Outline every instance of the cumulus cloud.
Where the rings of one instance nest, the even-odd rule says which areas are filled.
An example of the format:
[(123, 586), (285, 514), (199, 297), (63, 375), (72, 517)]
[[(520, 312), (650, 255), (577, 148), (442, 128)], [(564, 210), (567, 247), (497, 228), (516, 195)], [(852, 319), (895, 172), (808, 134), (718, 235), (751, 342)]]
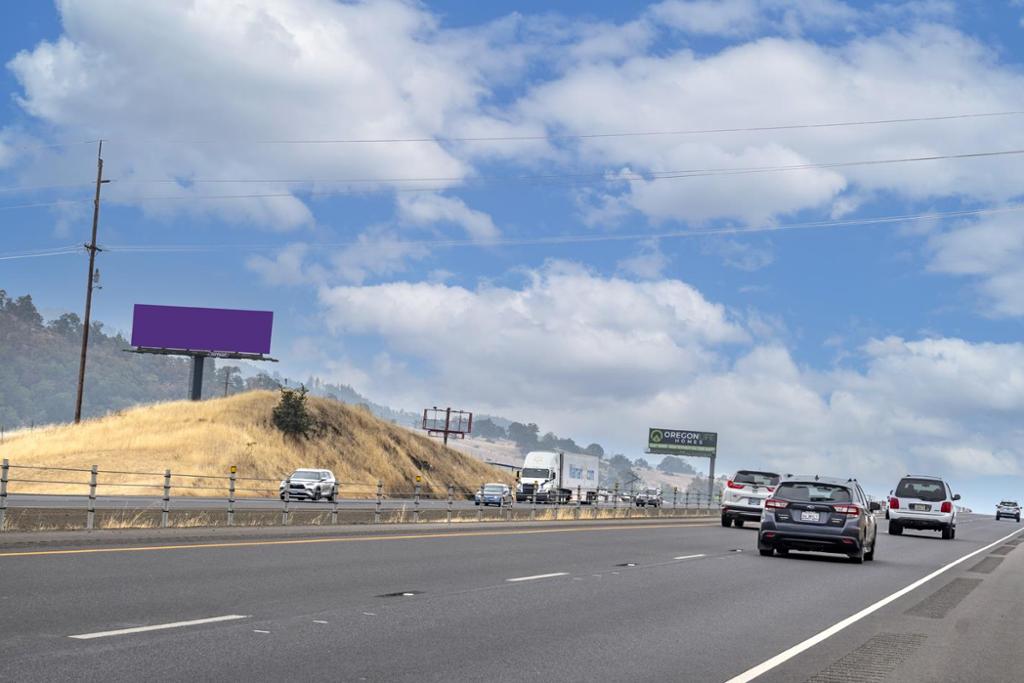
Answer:
[[(701, 55), (687, 49), (650, 48), (620, 60), (584, 60), (573, 64), (560, 75), (529, 90), (516, 105), (517, 116), (568, 133), (694, 130), (780, 124), (874, 120), (940, 113), (1018, 111), (1024, 108), (1024, 77), (988, 46), (948, 26), (918, 22), (908, 29), (854, 34), (847, 40), (827, 45), (786, 37), (756, 38)], [(592, 215), (621, 216), (626, 206), (656, 221), (699, 222), (725, 218), (764, 223), (801, 210), (862, 205), (881, 192), (915, 202), (941, 197), (964, 197), (979, 201), (1001, 201), (1018, 195), (1011, 159), (803, 169), (763, 174), (759, 168), (1014, 149), (1024, 145), (1024, 132), (1015, 116), (975, 120), (937, 121), (918, 124), (776, 131), (748, 134), (586, 138), (572, 148), (575, 163), (601, 166), (614, 174), (624, 167), (642, 175), (590, 196)], [(707, 176), (707, 170), (746, 169), (737, 173)], [(680, 175), (657, 181), (644, 174)]]
[[(723, 456), (734, 462), (746, 458), (778, 469), (850, 473), (880, 484), (909, 470), (952, 472), (962, 477), (979, 472), (1021, 473), (1024, 438), (1016, 419), (1024, 405), (1024, 344), (971, 343), (951, 337), (910, 340), (895, 337), (872, 340), (855, 353), (858, 368), (820, 372), (799, 365), (763, 319), (741, 319), (679, 280), (640, 282), (600, 276), (573, 264), (555, 263), (527, 273), (521, 287), (481, 285), (474, 289), (429, 282), (324, 288), (319, 292), (327, 322), (337, 335), (372, 337), (387, 353), (410, 361), (414, 377), (429, 378), (431, 391), (486, 412), (527, 417), (571, 434), (597, 434), (613, 448), (639, 450), (646, 428), (655, 423), (719, 430)], [(408, 393), (415, 383), (403, 382), (399, 394), (418, 403), (432, 398)]]
[(640, 244), (638, 250), (632, 255), (619, 261), (616, 268), (623, 273), (644, 279), (657, 279), (661, 277), (665, 269), (669, 264), (669, 257), (661, 250), (657, 240), (649, 240)]
[(458, 225), (474, 240), (488, 240), (499, 236), (500, 232), (489, 215), (469, 207), (460, 199), (431, 193), (421, 194), (403, 195), (398, 198), (398, 220), (420, 227), (446, 223)]
[(979, 220), (962, 223), (944, 231), (934, 233), (929, 239), (932, 259), (929, 266), (933, 271), (971, 278), (976, 283), (986, 311), (995, 316), (1024, 316), (1024, 219), (1020, 211), (988, 215)]
[[(473, 33), (441, 30), (434, 16), (416, 4), (390, 0), (368, 3), (341, 3), (330, 0), (257, 0), (245, 3), (198, 0), (192, 3), (64, 0), (58, 3), (64, 34), (16, 55), (7, 65), (24, 89), (17, 102), (31, 115), (63, 133), (108, 138), (107, 173), (123, 181), (110, 189), (107, 200), (131, 203), (152, 195), (192, 198), (208, 194), (269, 194), (278, 196), (239, 201), (201, 202), (202, 209), (223, 217), (287, 230), (313, 222), (308, 208), (296, 195), (301, 191), (333, 191), (350, 187), (336, 180), (414, 177), (462, 178), (469, 166), (438, 144), (375, 145), (253, 144), (257, 141), (378, 138), (430, 138), (447, 133), (449, 126), (481, 121), (480, 100), (488, 95), (487, 75), (512, 63), (488, 47), (485, 27)], [(196, 202), (170, 201), (158, 203), (161, 211), (175, 212)], [(311, 179), (310, 183), (232, 183), (223, 181)], [(133, 180), (163, 180), (163, 185), (132, 185)], [(217, 180), (217, 185), (202, 185), (199, 180)], [(59, 159), (49, 170), (60, 171)]]

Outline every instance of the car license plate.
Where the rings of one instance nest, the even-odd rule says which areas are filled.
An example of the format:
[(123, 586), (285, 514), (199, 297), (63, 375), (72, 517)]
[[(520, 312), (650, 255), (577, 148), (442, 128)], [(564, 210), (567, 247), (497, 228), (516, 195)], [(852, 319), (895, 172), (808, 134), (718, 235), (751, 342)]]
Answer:
[(820, 513), (812, 511), (801, 511), (800, 516), (800, 520), (803, 522), (816, 522), (820, 521)]
[(929, 511), (931, 506), (923, 504), (911, 504), (911, 509), (918, 511)]
[(759, 507), (761, 506), (761, 500), (757, 498), (752, 498), (748, 499), (748, 504), (752, 506)]

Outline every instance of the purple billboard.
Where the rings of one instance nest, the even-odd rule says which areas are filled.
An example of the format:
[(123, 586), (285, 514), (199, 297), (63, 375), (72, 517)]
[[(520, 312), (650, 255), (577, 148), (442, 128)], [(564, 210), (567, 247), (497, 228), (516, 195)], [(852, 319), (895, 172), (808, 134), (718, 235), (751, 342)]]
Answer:
[(134, 308), (131, 345), (138, 347), (195, 351), (246, 353), (251, 354), (268, 354), (270, 350), (273, 316), (273, 312), (135, 304)]

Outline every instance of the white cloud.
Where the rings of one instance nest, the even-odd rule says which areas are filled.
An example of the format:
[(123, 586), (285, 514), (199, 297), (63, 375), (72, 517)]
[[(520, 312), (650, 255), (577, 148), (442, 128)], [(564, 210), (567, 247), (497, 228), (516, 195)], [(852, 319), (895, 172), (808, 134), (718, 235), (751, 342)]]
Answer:
[(264, 282), (272, 286), (309, 284), (320, 280), (325, 276), (320, 268), (307, 263), (307, 257), (310, 251), (309, 245), (304, 243), (293, 243), (284, 247), (272, 258), (259, 255), (251, 256), (246, 262), (247, 267), (261, 276)]
[(402, 195), (398, 197), (398, 217), (400, 221), (420, 227), (446, 223), (458, 225), (474, 240), (486, 240), (498, 237), (500, 232), (488, 214), (468, 207), (461, 199), (427, 193)]
[[(313, 223), (307, 206), (290, 194), (298, 189), (320, 191), (338, 189), (338, 183), (318, 182), (298, 186), (279, 182), (193, 186), (193, 179), (318, 179), (427, 177), (462, 178), (470, 167), (438, 144), (374, 145), (259, 145), (246, 141), (413, 137), (428, 138), (449, 133), (449, 126), (480, 122), (480, 100), (488, 95), (486, 81), (503, 68), (514, 72), (514, 50), (490, 51), (486, 26), (473, 32), (441, 30), (434, 16), (416, 4), (392, 0), (354, 4), (322, 0), (256, 0), (244, 3), (198, 0), (189, 3), (116, 0), (60, 0), (63, 36), (16, 55), (7, 65), (24, 88), (18, 102), (29, 113), (65, 136), (107, 137), (107, 173), (123, 182), (108, 189), (107, 200), (132, 203), (143, 195), (281, 194), (285, 196), (241, 201), (171, 201), (145, 204), (153, 212), (172, 213), (195, 205), (224, 218), (286, 229)], [(131, 186), (136, 179), (169, 181), (163, 186)], [(60, 173), (63, 159), (58, 157), (45, 170)]]
[(617, 271), (643, 279), (659, 279), (669, 264), (669, 259), (660, 248), (657, 240), (649, 240), (640, 244), (638, 249), (633, 255), (621, 260), (617, 264)]
[[(560, 76), (530, 89), (516, 105), (517, 119), (543, 122), (553, 130), (584, 134), (596, 131), (695, 130), (781, 124), (870, 120), (942, 113), (1016, 111), (1024, 109), (1024, 76), (983, 43), (953, 29), (935, 24), (918, 24), (913, 28), (858, 35), (837, 44), (818, 44), (795, 38), (760, 38), (703, 55), (684, 49), (651, 49), (618, 61), (598, 60), (577, 62)], [(978, 201), (1004, 201), (1019, 194), (1014, 159), (989, 158), (983, 161), (951, 161), (671, 178), (666, 180), (632, 180), (590, 195), (588, 216), (617, 218), (629, 207), (657, 221), (704, 222), (722, 218), (764, 223), (801, 210), (833, 208), (841, 213), (882, 193), (912, 201), (961, 196)], [(766, 167), (1013, 149), (1024, 146), (1024, 131), (1017, 116), (982, 119), (749, 133), (582, 139), (572, 147), (576, 165), (596, 165), (614, 174), (625, 167), (641, 174), (710, 169)]]
[(1024, 218), (1019, 211), (990, 215), (978, 220), (961, 224), (946, 231), (933, 234), (929, 239), (932, 258), (929, 268), (936, 272), (969, 277), (975, 281), (988, 313), (997, 316), (1024, 316)]
[[(723, 459), (732, 465), (756, 464), (791, 471), (815, 471), (857, 475), (876, 486), (891, 486), (890, 479), (911, 470), (939, 472), (962, 478), (982, 473), (1018, 474), (1023, 470), (1024, 437), (1016, 418), (1024, 408), (1024, 344), (971, 343), (960, 339), (877, 339), (859, 350), (860, 370), (842, 369), (822, 374), (798, 365), (777, 337), (776, 321), (749, 316), (742, 322), (681, 281), (634, 282), (601, 276), (566, 263), (554, 263), (531, 273), (519, 288), (482, 285), (474, 289), (425, 282), (322, 289), (320, 295), (328, 323), (338, 335), (371, 335), (389, 355), (409, 359), (404, 382), (392, 391), (410, 403), (429, 402), (436, 393), (477, 410), (537, 421), (546, 429), (601, 441), (609, 447), (638, 453), (646, 428), (655, 423), (719, 431)], [(416, 393), (417, 378), (430, 387), (431, 395)], [(387, 397), (389, 388), (379, 385), (374, 389)]]
[(361, 283), (372, 277), (386, 276), (404, 271), (408, 266), (409, 261), (424, 258), (429, 252), (425, 246), (404, 240), (392, 231), (380, 229), (373, 229), (360, 234), (354, 243), (334, 252), (329, 259), (335, 275), (344, 282)]

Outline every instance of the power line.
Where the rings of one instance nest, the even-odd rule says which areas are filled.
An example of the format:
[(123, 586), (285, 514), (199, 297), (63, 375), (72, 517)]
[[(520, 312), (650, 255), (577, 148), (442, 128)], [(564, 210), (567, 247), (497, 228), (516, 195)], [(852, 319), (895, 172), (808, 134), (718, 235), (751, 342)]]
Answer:
[[(391, 240), (386, 242), (387, 246), (475, 247), (531, 246), (651, 240), (749, 234), (878, 225), (917, 221), (939, 220), (1024, 211), (1024, 203), (999, 207), (896, 215), (840, 220), (819, 221), (779, 225), (766, 224), (702, 230), (685, 230), (651, 233), (607, 234), (580, 234), (525, 238), (411, 240)], [(257, 244), (241, 245), (235, 244), (183, 245), (108, 245), (105, 250), (112, 253), (159, 253), (237, 251), (249, 252), (279, 250), (282, 245)], [(324, 242), (309, 244), (315, 248), (341, 248), (358, 245), (358, 240), (339, 242)]]
[[(724, 128), (609, 132), (599, 133), (552, 133), (529, 135), (449, 137), (443, 136), (398, 138), (276, 139), (246, 139), (138, 140), (123, 139), (119, 141), (140, 144), (223, 144), (227, 143), (275, 145), (302, 144), (384, 144), (407, 143), (536, 141), (635, 137), (678, 136), (750, 132), (762, 132), (788, 130), (883, 125), (937, 121), (985, 118), (1024, 115), (1024, 111), (1004, 111), (885, 119), (740, 127)], [(110, 138), (109, 141), (117, 142), (118, 138)]]
[(21, 252), (15, 252), (0, 254), (0, 261), (34, 258), (80, 253), (83, 248), (79, 245), (70, 245), (63, 247), (59, 247)]

